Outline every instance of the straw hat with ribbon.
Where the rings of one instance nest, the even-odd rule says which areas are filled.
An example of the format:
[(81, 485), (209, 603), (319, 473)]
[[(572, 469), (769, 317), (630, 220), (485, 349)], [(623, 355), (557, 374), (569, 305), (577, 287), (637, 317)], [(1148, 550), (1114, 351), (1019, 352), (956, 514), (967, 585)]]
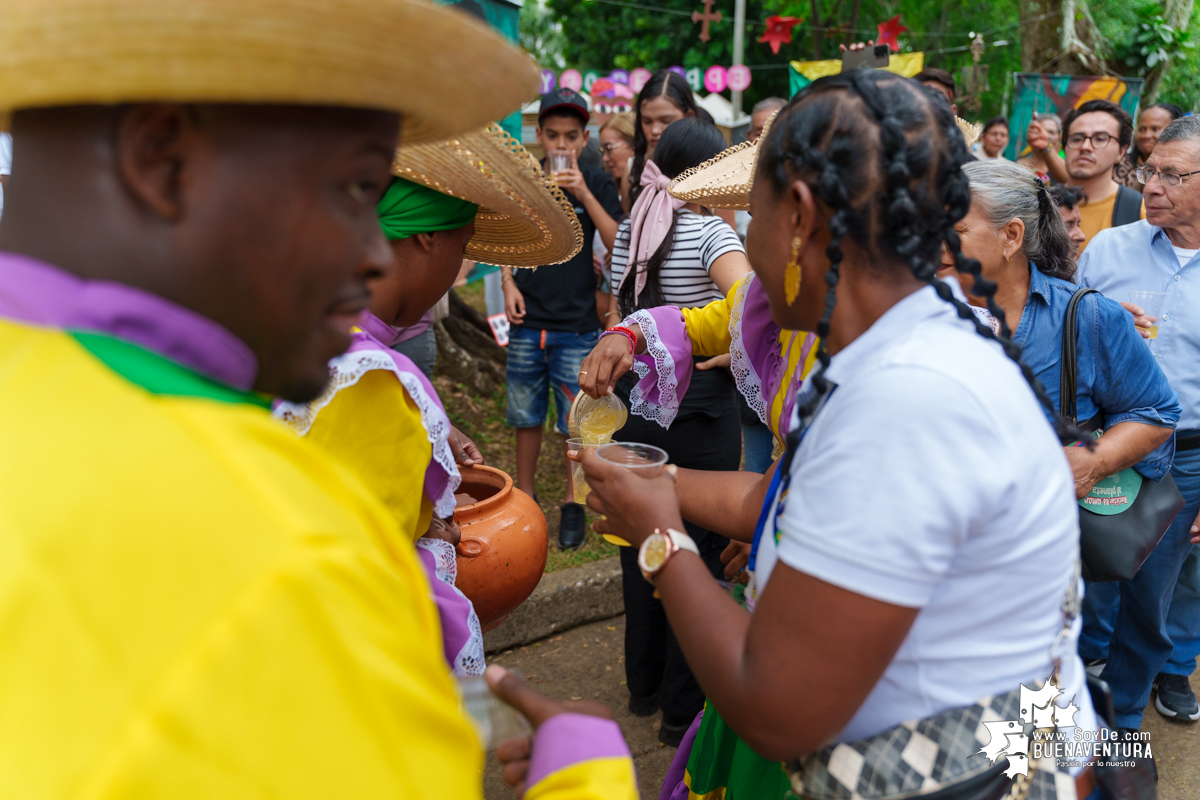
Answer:
[[(670, 185), (669, 193), (676, 198), (711, 208), (730, 209), (749, 209), (749, 197), (757, 165), (758, 143), (765, 140), (778, 111), (767, 122), (760, 137), (755, 143), (745, 142), (728, 149), (706, 162), (679, 175)], [(967, 148), (978, 140), (980, 133), (979, 126), (956, 117), (956, 124), (963, 135)]]
[(464, 251), (467, 258), (497, 266), (530, 267), (563, 263), (579, 253), (583, 245), (583, 230), (566, 196), (524, 147), (494, 123), (483, 129), (439, 142), (399, 147), (392, 169), (395, 175), (480, 206), (475, 218), (475, 233)]
[(475, 129), (516, 109), (537, 92), (538, 72), (533, 61), (481, 22), (464, 13), (421, 0), (41, 0), (0, 0), (0, 126), (14, 109), (153, 101), (320, 105), (393, 111), (402, 114), (402, 142), (430, 141)]

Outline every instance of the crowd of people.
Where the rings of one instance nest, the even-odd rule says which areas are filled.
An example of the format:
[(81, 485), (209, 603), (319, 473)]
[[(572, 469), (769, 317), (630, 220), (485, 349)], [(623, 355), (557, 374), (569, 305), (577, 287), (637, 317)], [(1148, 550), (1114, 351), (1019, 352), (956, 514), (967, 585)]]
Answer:
[[(517, 487), (532, 496), (550, 403), (561, 436), (576, 398), (615, 395), (631, 413), (613, 440), (662, 448), (671, 466), (650, 478), (579, 449), (596, 533), (620, 539), (629, 711), (660, 718), (658, 738), (676, 749), (661, 798), (912, 797), (1126, 800), (1154, 796), (1155, 763), (1140, 728), (1145, 707), (1182, 723), (1200, 720), (1190, 681), (1200, 649), (1200, 326), (1189, 311), (1200, 294), (1200, 119), (1164, 103), (1130, 114), (1104, 99), (1031, 121), (1019, 161), (1004, 159), (1010, 124), (998, 116), (975, 132), (956, 116), (954, 77), (933, 67), (910, 79), (876, 70), (850, 70), (753, 106), (746, 142), (731, 147), (677, 73), (654, 73), (626, 113), (600, 112), (568, 87), (542, 97), (536, 129), (541, 163), (494, 123), (537, 85), (529, 59), (459, 11), (416, 1), (181, 3), (109, 0), (114, 14), (80, 25), (73, 3), (0, 0), (0, 116), (11, 116), (12, 137), (0, 136), (0, 437), (0, 510), (0, 795), (18, 797), (325, 796), (479, 797), (487, 725), (463, 694), (478, 684), (523, 715), (534, 732), (494, 744), (506, 781), (531, 800), (638, 797), (631, 755), (609, 711), (591, 703), (554, 701), (485, 658), (480, 620), (456, 582), (456, 490), (482, 453), (449, 419), (432, 382), (433, 317), (467, 260), (499, 265), (509, 324), (507, 422), (516, 431)], [(1014, 744), (1034, 734), (1030, 691), (1056, 725), (1127, 744), (1122, 757), (1035, 758)], [(569, 469), (557, 545), (578, 548), (590, 533)], [(430, 71), (431, 45), (490, 70), (486, 85), (463, 69)], [(984, 758), (995, 725), (1012, 725), (1006, 758)], [(72, 54), (47, 75), (45, 53)], [(395, 30), (423, 32), (403, 48)]]

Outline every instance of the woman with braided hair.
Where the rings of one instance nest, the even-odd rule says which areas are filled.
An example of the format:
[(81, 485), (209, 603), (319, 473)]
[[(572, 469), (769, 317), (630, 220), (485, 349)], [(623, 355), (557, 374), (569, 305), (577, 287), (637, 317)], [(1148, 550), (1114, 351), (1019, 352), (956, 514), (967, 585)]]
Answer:
[[(609, 517), (597, 525), (640, 546), (640, 568), (657, 589), (681, 647), (708, 699), (687, 771), (674, 764), (663, 794), (721, 791), (726, 799), (784, 796), (780, 780), (770, 787), (762, 775), (786, 761), (793, 792), (807, 796), (905, 796), (947, 788), (964, 798), (997, 797), (1024, 766), (1042, 798), (1072, 781), (1052, 763), (1025, 761), (1025, 753), (991, 742), (998, 765), (974, 754), (989, 743), (980, 719), (1007, 720), (1021, 733), (1021, 687), (1039, 688), (1050, 675), (1074, 724), (1090, 734), (1097, 726), (1076, 647), (1079, 580), (1077, 519), (1072, 476), (1048, 416), (1048, 402), (1012, 341), (992, 283), (981, 276), (979, 263), (962, 255), (956, 224), (969, 212), (968, 155), (949, 108), (906, 78), (860, 69), (817, 80), (791, 100), (764, 140), (752, 192), (747, 252), (780, 329), (815, 331), (821, 338), (817, 365), (797, 397), (786, 454), (765, 493), (758, 477), (671, 470), (648, 480), (583, 453), (594, 508)], [(678, 495), (698, 496), (731, 516), (757, 501), (763, 509), (754, 535), (747, 610), (714, 585), (681, 527)], [(999, 335), (977, 318), (951, 285), (935, 279), (944, 246), (998, 321)], [(729, 780), (714, 787), (694, 780), (707, 762), (722, 762)], [(1079, 798), (1092, 794), (1091, 768), (1072, 770)], [(1047, 683), (1040, 697), (1058, 696)], [(685, 786), (668, 783), (680, 772)]]

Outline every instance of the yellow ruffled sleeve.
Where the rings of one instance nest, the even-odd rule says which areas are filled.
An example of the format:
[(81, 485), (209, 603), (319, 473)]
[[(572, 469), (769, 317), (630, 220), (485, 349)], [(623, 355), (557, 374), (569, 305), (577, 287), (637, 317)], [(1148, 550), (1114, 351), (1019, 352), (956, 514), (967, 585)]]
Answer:
[(744, 277), (732, 287), (726, 297), (698, 308), (682, 308), (686, 332), (691, 342), (693, 355), (698, 356), (711, 357), (729, 353), (731, 345), (730, 322), (732, 310), (739, 287), (742, 283), (753, 279), (753, 273)]
[(391, 371), (376, 369), (366, 373), (354, 384), (338, 391), (327, 405), (318, 412), (306, 437), (334, 454), (372, 490), (397, 522), (402, 533), (414, 541), (428, 530), (432, 515), (432, 504), (424, 495), (424, 476), (433, 454), (418, 408)]

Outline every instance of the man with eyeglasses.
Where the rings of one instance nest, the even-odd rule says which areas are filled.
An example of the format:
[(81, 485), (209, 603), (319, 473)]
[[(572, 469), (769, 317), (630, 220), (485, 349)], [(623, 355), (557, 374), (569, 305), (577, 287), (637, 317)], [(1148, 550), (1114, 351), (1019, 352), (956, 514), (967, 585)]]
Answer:
[(1146, 217), (1140, 193), (1119, 184), (1114, 178), (1114, 168), (1132, 143), (1132, 119), (1126, 111), (1112, 102), (1097, 99), (1085, 102), (1068, 113), (1063, 124), (1065, 162), (1070, 185), (1080, 187), (1088, 199), (1080, 208), (1081, 224), (1085, 237), (1081, 250), (1086, 249), (1092, 238), (1102, 230), (1127, 224)]
[(1147, 317), (1144, 310), (1123, 302), (1137, 318), (1154, 356), (1178, 394), (1183, 412), (1176, 431), (1174, 463), (1170, 471), (1186, 503), (1133, 581), (1089, 584), (1084, 603), (1084, 627), (1079, 652), (1094, 670), (1104, 664), (1101, 676), (1112, 687), (1117, 726), (1137, 729), (1153, 688), (1158, 689), (1154, 705), (1163, 716), (1191, 723), (1200, 718), (1200, 706), (1189, 683), (1200, 649), (1200, 566), (1195, 545), (1200, 538), (1200, 342), (1200, 256), (1200, 117), (1179, 118), (1165, 129), (1137, 177), (1144, 183), (1146, 220), (1099, 232), (1079, 261), (1077, 281), (1118, 301), (1129, 301), (1131, 291), (1148, 291), (1165, 294), (1158, 317)]

